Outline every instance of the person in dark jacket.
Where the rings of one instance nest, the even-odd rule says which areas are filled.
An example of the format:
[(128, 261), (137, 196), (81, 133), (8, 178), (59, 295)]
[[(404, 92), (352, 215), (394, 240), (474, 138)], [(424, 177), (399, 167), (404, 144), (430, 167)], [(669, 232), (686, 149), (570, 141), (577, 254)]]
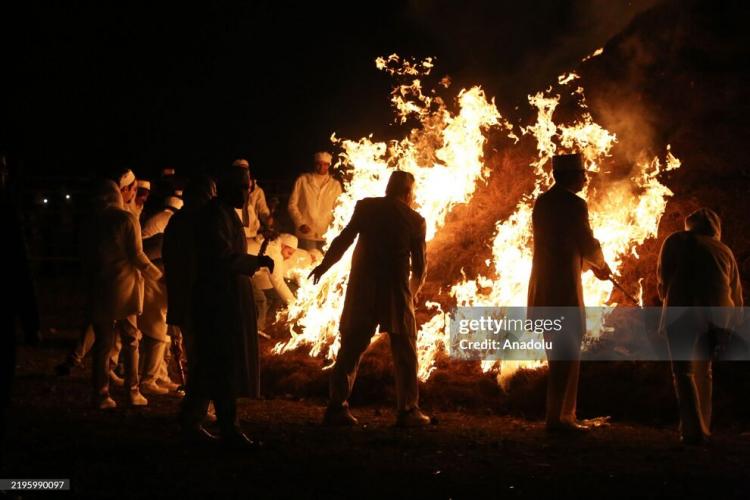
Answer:
[(210, 176), (202, 175), (189, 180), (184, 193), (185, 206), (170, 218), (164, 233), (162, 254), (167, 292), (167, 323), (173, 330), (172, 346), (184, 385), (186, 377), (182, 365), (182, 345), (187, 353), (188, 375), (195, 370), (197, 359), (194, 347), (195, 341), (191, 318), (192, 302), (192, 292), (195, 283), (196, 265), (196, 244), (195, 225), (201, 209), (216, 196), (216, 184)]
[(712, 358), (715, 346), (710, 334), (727, 331), (741, 320), (740, 313), (743, 302), (742, 288), (738, 267), (731, 249), (721, 242), (721, 222), (719, 216), (711, 209), (701, 208), (685, 218), (685, 231), (675, 232), (664, 241), (657, 266), (658, 290), (663, 303), (661, 330), (666, 333), (669, 344), (675, 390), (679, 404), (681, 440), (686, 444), (701, 444), (709, 441), (712, 409)]
[(426, 256), (425, 245), (426, 227), (424, 218), (410, 207), (413, 199), (414, 177), (408, 172), (394, 171), (389, 179), (385, 197), (364, 199), (357, 202), (350, 222), (334, 240), (322, 262), (310, 273), (316, 284), (325, 272), (342, 257), (354, 240), (359, 237), (352, 259), (351, 268), (340, 325), (341, 345), (330, 379), (330, 400), (324, 422), (333, 425), (354, 425), (358, 420), (349, 412), (348, 403), (360, 360), (377, 328), (389, 334), (394, 363), (399, 426), (412, 426), (428, 424), (431, 420), (418, 408), (418, 363), (416, 345), (417, 330), (414, 309), (414, 297), (423, 285), (426, 269)]
[(229, 446), (244, 448), (254, 445), (240, 429), (236, 412), (237, 397), (259, 397), (259, 357), (256, 312), (250, 278), (260, 266), (274, 267), (271, 258), (248, 255), (246, 240), (241, 222), (235, 210), (245, 203), (249, 187), (248, 170), (231, 166), (221, 173), (218, 184), (218, 197), (207, 204), (197, 215), (195, 227), (196, 234), (195, 275), (192, 299), (192, 318), (198, 362), (191, 376), (182, 410), (181, 419), (186, 437), (206, 440), (212, 438), (201, 424), (206, 415), (209, 402), (214, 401), (222, 441)]

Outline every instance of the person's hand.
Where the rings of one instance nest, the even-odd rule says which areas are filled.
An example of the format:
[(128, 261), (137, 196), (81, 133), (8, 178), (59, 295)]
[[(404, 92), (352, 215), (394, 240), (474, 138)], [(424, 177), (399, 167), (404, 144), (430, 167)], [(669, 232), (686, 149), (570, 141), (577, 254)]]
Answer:
[(323, 267), (319, 265), (314, 268), (309, 275), (307, 279), (312, 278), (314, 284), (318, 284), (320, 280), (321, 276), (322, 277), (326, 270), (322, 268)]
[(604, 268), (593, 267), (593, 265), (591, 269), (594, 274), (599, 280), (606, 281), (611, 277), (612, 273), (609, 265), (605, 263)]
[(272, 274), (275, 266), (274, 260), (270, 257), (266, 255), (263, 255), (258, 257), (258, 266), (259, 268), (264, 267), (268, 268), (269, 272)]
[(304, 234), (307, 234), (311, 232), (311, 228), (308, 225), (304, 224), (299, 227), (300, 232)]

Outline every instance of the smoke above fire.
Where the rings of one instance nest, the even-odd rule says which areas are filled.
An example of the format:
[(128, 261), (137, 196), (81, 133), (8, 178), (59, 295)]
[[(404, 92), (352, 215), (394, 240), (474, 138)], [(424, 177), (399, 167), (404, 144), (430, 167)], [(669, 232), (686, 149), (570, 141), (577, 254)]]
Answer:
[[(485, 269), (470, 279), (445, 277), (441, 287), (449, 293), (451, 305), (505, 307), (525, 305), (532, 258), (531, 214), (535, 198), (553, 184), (549, 162), (554, 154), (580, 152), (594, 177), (581, 196), (588, 201), (592, 228), (615, 275), (619, 275), (625, 258), (637, 256), (637, 247), (655, 235), (671, 191), (659, 182), (660, 173), (680, 167), (680, 163), (667, 146), (658, 156), (639, 155), (638, 160), (613, 157), (612, 150), (619, 139), (592, 119), (577, 73), (564, 73), (547, 89), (528, 96), (528, 103), (535, 115), (535, 121), (514, 128), (478, 85), (450, 94), (450, 80), (443, 77), (435, 87), (425, 91), (424, 79), (436, 68), (434, 59), (406, 60), (395, 54), (376, 59), (376, 66), (398, 80), (390, 95), (397, 123), (416, 123), (413, 129), (401, 140), (375, 141), (372, 136), (355, 140), (330, 137), (340, 151), (337, 167), (345, 172), (345, 190), (334, 212), (334, 221), (325, 236), (328, 245), (350, 219), (356, 202), (364, 197), (382, 196), (390, 173), (395, 169), (409, 171), (416, 177), (416, 206), (427, 222), (428, 249), (445, 225), (447, 217), (456, 206), (470, 204), (478, 187), (486, 184), (493, 174), (486, 157), (489, 137), (502, 136), (507, 153), (521, 148), (521, 142), (534, 141), (536, 153), (519, 167), (519, 176), (533, 176), (533, 187), (518, 198), (509, 216), (497, 218), (492, 232), (483, 236), (491, 251)], [(312, 355), (334, 360), (339, 347), (338, 329), (353, 248), (315, 286), (306, 277), (310, 270), (297, 270), (298, 291), (296, 300), (278, 318), (288, 323), (292, 338), (273, 347), (276, 355), (294, 349), (306, 349)], [(444, 297), (420, 296), (418, 305), (427, 315), (418, 332), (420, 379), (427, 380), (435, 368), (437, 359), (447, 353), (449, 342)], [(617, 305), (612, 302), (612, 283), (597, 280), (588, 272), (583, 280), (586, 305)], [(501, 382), (521, 367), (535, 367), (538, 363), (506, 363), (502, 366), (486, 361), (481, 368), (497, 371)], [(587, 340), (594, 341), (606, 333), (605, 317), (587, 318)]]

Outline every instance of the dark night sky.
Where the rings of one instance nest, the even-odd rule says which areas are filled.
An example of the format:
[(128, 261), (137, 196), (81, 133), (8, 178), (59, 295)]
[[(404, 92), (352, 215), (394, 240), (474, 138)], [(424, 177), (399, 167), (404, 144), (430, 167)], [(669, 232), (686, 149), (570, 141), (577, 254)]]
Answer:
[(308, 166), (313, 150), (330, 147), (327, 139), (334, 130), (339, 137), (357, 138), (372, 132), (380, 139), (400, 134), (389, 124), (392, 118), (388, 102), (389, 78), (374, 68), (374, 57), (395, 52), (407, 56), (437, 56), (437, 74), (452, 74), (455, 87), (482, 84), (501, 106), (518, 104), (526, 93), (538, 89), (623, 28), (636, 13), (655, 2), (651, 0), (612, 2), (602, 0), (501, 2), (417, 1), (342, 2), (245, 2), (232, 6), (191, 6), (154, 2), (148, 6), (103, 2), (87, 5), (72, 2), (34, 3), (20, 11), (6, 12), (2, 19), (8, 61), (1, 128), (2, 146), (28, 171), (68, 175), (90, 173), (125, 164), (147, 176), (161, 166), (173, 165), (183, 172), (226, 163), (239, 154), (248, 157), (260, 177), (287, 177)]

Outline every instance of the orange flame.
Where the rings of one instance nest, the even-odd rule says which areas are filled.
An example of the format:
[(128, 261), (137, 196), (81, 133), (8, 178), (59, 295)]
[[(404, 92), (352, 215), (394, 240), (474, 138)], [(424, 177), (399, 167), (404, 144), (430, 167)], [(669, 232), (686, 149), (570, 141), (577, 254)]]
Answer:
[[(579, 87), (571, 94), (578, 97), (578, 117), (570, 124), (558, 124), (552, 119), (561, 97), (550, 90), (529, 96), (529, 103), (538, 111), (535, 123), (521, 129), (522, 134), (533, 137), (537, 144), (537, 158), (531, 164), (535, 178), (534, 190), (519, 201), (514, 212), (505, 220), (497, 222), (492, 242), (492, 259), (487, 263), (491, 277), (481, 276), (456, 283), (449, 289), (458, 306), (525, 306), (532, 256), (531, 216), (534, 199), (553, 183), (551, 173), (545, 168), (552, 156), (559, 152), (581, 152), (588, 169), (607, 179), (607, 192), (586, 190), (581, 194), (588, 201), (592, 228), (615, 275), (619, 274), (624, 256), (637, 256), (636, 247), (655, 235), (671, 191), (657, 180), (661, 172), (678, 168), (681, 164), (668, 147), (663, 161), (657, 157), (634, 164), (629, 179), (616, 179), (600, 169), (618, 138), (594, 121), (587, 109), (583, 89)], [(486, 130), (494, 125), (517, 142), (512, 126), (502, 118), (493, 101), (488, 101), (480, 86), (460, 91), (457, 98), (458, 112), (451, 113), (440, 98), (424, 96), (419, 76), (429, 73), (433, 66), (431, 59), (420, 62), (404, 61), (394, 54), (386, 58), (377, 58), (376, 66), (392, 75), (411, 79), (410, 83), (395, 87), (391, 97), (400, 123), (416, 117), (422, 125), (400, 141), (373, 142), (371, 137), (354, 140), (331, 139), (342, 148), (339, 164), (351, 168), (351, 177), (334, 213), (334, 221), (325, 237), (329, 243), (348, 222), (357, 200), (370, 196), (381, 196), (393, 167), (415, 174), (417, 210), (427, 219), (427, 241), (433, 238), (453, 206), (470, 201), (478, 182), (486, 180), (490, 171), (482, 164)], [(274, 352), (279, 353), (307, 345), (311, 356), (324, 355), (332, 361), (338, 350), (338, 326), (350, 263), (351, 250), (316, 286), (304, 278), (309, 270), (298, 271), (300, 286), (296, 301), (289, 306), (287, 319), (291, 327), (291, 340), (275, 345)], [(436, 313), (419, 329), (418, 342), (421, 380), (426, 380), (434, 370), (436, 357), (448, 349), (447, 317), (438, 304), (426, 302)], [(585, 273), (583, 281), (586, 305), (606, 305), (612, 292), (613, 283), (596, 280), (591, 273)], [(588, 339), (598, 339), (606, 330), (604, 315), (587, 320)], [(517, 368), (540, 366), (538, 362), (505, 362), (497, 378), (502, 384)], [(558, 78), (559, 85), (566, 85), (579, 78), (574, 72)], [(483, 362), (484, 371), (499, 369), (497, 362)]]

